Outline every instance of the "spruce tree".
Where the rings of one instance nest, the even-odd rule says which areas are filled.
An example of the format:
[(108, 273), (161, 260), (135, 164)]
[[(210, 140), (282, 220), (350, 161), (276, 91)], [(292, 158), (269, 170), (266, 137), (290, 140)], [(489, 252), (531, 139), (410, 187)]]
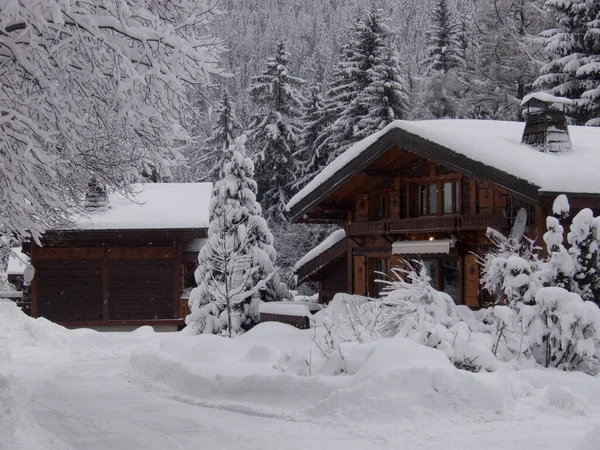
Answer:
[(294, 159), (301, 129), (299, 121), (305, 100), (299, 90), (305, 81), (288, 73), (289, 55), (282, 41), (277, 46), (275, 56), (268, 59), (265, 69), (261, 75), (252, 78), (253, 84), (249, 90), (253, 101), (258, 107), (259, 111), (255, 116), (249, 131), (253, 158), (256, 163), (256, 174), (260, 203), (263, 207), (267, 220), (276, 222), (285, 220), (285, 207), (290, 196), (291, 186), (296, 179), (296, 167)]
[[(388, 61), (384, 61), (385, 55), (395, 55), (392, 42), (393, 34), (382, 17), (381, 10), (371, 9), (359, 17), (349, 34), (348, 40), (343, 48), (341, 59), (332, 75), (332, 81), (326, 94), (325, 115), (333, 119), (331, 123), (324, 131), (316, 149), (317, 153), (329, 155), (326, 161), (330, 162), (371, 130), (376, 116), (383, 118), (383, 107), (392, 102), (392, 111), (387, 110), (387, 118), (382, 121), (389, 123), (391, 117), (397, 118), (402, 117), (404, 105), (396, 99), (403, 97), (402, 79), (399, 75), (398, 61), (395, 57)], [(392, 94), (393, 98), (386, 99), (379, 91), (383, 85), (382, 81), (385, 77), (392, 81), (387, 92)], [(375, 105), (379, 111), (370, 118), (366, 118)], [(377, 104), (377, 98), (383, 102)], [(378, 86), (371, 86), (374, 82)]]
[(245, 155), (246, 136), (241, 136), (225, 152), (221, 179), (214, 185), (210, 208), (210, 222), (207, 242), (200, 251), (195, 277), (198, 287), (193, 290), (189, 300), (191, 313), (186, 319), (187, 325), (192, 326), (197, 333), (217, 333), (224, 329), (234, 334), (250, 328), (258, 322), (257, 302), (281, 300), (290, 296), (287, 287), (280, 282), (275, 263), (276, 255), (273, 245), (273, 237), (262, 214), (261, 206), (256, 201), (257, 185), (253, 178), (255, 165)]
[(437, 0), (436, 5), (431, 14), (431, 21), (430, 28), (427, 34), (428, 38), (428, 47), (427, 51), (428, 55), (425, 61), (425, 64), (429, 71), (437, 71), (446, 73), (452, 69), (461, 66), (464, 62), (462, 51), (462, 45), (460, 37), (459, 28), (449, 8), (447, 0)]
[(542, 66), (540, 76), (534, 83), (535, 88), (575, 100), (570, 109), (569, 114), (576, 124), (600, 125), (600, 40), (598, 32), (600, 25), (600, 5), (597, 1), (587, 0), (547, 0), (546, 7), (554, 14), (556, 26), (542, 33), (545, 47), (550, 59), (548, 63)]
[(409, 98), (406, 83), (400, 73), (399, 57), (395, 48), (391, 45), (376, 47), (373, 56), (373, 67), (368, 73), (370, 83), (358, 96), (355, 102), (367, 111), (366, 115), (361, 118), (356, 127), (355, 137), (364, 138), (380, 130), (393, 121), (406, 118), (409, 108)]
[(205, 142), (206, 151), (204, 157), (210, 162), (212, 162), (212, 167), (208, 173), (207, 181), (216, 181), (223, 177), (222, 169), (224, 162), (223, 157), (228, 149), (234, 142), (236, 137), (242, 128), (236, 117), (229, 94), (225, 92), (222, 99), (215, 109), (217, 118), (213, 126), (211, 136)]

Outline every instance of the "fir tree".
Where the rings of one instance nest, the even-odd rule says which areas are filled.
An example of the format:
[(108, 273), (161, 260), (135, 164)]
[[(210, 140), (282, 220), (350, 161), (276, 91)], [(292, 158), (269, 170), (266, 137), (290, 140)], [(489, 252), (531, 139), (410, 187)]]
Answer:
[(303, 126), (298, 145), (298, 149), (295, 155), (296, 160), (300, 165), (299, 170), (300, 176), (296, 181), (293, 187), (295, 189), (299, 189), (305, 185), (314, 175), (322, 170), (327, 163), (327, 159), (328, 155), (321, 150), (320, 146), (323, 132), (330, 123), (330, 116), (325, 109), (324, 100), (319, 87), (313, 86), (310, 90), (310, 96), (302, 120)]
[(207, 181), (215, 181), (223, 177), (222, 169), (224, 162), (223, 158), (226, 150), (233, 144), (236, 137), (242, 128), (236, 117), (229, 95), (225, 92), (221, 101), (217, 106), (215, 112), (217, 117), (215, 123), (212, 128), (211, 136), (204, 142), (207, 149), (205, 156), (208, 161), (212, 161), (213, 165), (208, 174)]
[[(396, 100), (402, 98), (403, 83), (399, 75), (398, 62), (396, 58), (385, 61), (385, 55), (395, 55), (395, 51), (391, 49), (393, 36), (389, 27), (385, 24), (380, 11), (373, 8), (359, 18), (351, 31), (347, 42), (344, 46), (341, 59), (332, 75), (333, 80), (326, 95), (325, 115), (335, 119), (325, 130), (316, 151), (322, 154), (327, 154), (329, 163), (368, 132), (362, 128), (373, 129), (373, 123), (378, 115), (385, 122), (403, 115), (403, 103)], [(387, 93), (395, 97), (385, 99), (380, 90), (386, 77), (391, 81)], [(379, 109), (370, 119), (366, 119), (375, 104)], [(386, 103), (393, 108), (386, 111), (387, 119), (383, 119), (383, 109)], [(378, 84), (366, 92), (373, 83)], [(378, 96), (382, 103), (377, 104)]]
[(541, 34), (545, 41), (545, 48), (551, 60), (541, 68), (541, 74), (534, 84), (537, 89), (549, 91), (553, 94), (569, 98), (575, 101), (570, 109), (569, 114), (576, 124), (600, 125), (600, 40), (598, 32), (600, 21), (600, 3), (590, 0), (547, 0), (546, 5), (556, 18), (556, 27), (545, 31)]
[(278, 42), (275, 56), (268, 59), (264, 72), (260, 75), (252, 78), (253, 84), (249, 91), (254, 102), (259, 108), (249, 131), (249, 137), (252, 143), (253, 157), (256, 163), (259, 200), (269, 221), (285, 221), (285, 206), (290, 196), (291, 186), (296, 179), (296, 170), (294, 158), (301, 128), (299, 122), (305, 100), (298, 89), (304, 84), (304, 80), (291, 76), (288, 72), (289, 55), (283, 43)]
[(409, 99), (405, 80), (401, 76), (397, 50), (391, 45), (377, 47), (375, 51), (373, 67), (368, 73), (370, 84), (357, 97), (356, 102), (367, 111), (366, 115), (358, 121), (355, 134), (357, 138), (364, 138), (380, 130), (393, 121), (406, 118), (409, 107)]
[(245, 156), (245, 136), (241, 136), (225, 151), (222, 179), (215, 184), (210, 205), (210, 222), (207, 242), (200, 252), (198, 259), (199, 266), (195, 274), (198, 287), (193, 290), (190, 299), (190, 313), (185, 322), (193, 327), (197, 333), (219, 333), (223, 328), (235, 333), (248, 329), (258, 322), (257, 304), (260, 300), (267, 301), (280, 300), (289, 297), (286, 286), (281, 283), (274, 264), (276, 256), (273, 246), (273, 238), (256, 200), (257, 184), (253, 179), (254, 166), (251, 160)]
[(429, 71), (437, 71), (446, 73), (452, 69), (460, 66), (464, 63), (462, 51), (462, 45), (458, 26), (453, 17), (449, 9), (447, 0), (437, 0), (436, 6), (431, 14), (431, 23), (428, 35), (428, 54), (425, 63)]

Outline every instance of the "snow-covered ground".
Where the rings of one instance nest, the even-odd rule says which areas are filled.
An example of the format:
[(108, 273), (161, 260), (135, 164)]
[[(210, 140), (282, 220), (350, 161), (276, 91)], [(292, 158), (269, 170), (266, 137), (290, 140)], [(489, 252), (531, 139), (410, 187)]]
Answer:
[(347, 374), (298, 376), (289, 362), (309, 360), (314, 330), (301, 331), (278, 323), (262, 324), (243, 336), (231, 339), (208, 336), (192, 336), (181, 333), (160, 334), (144, 327), (132, 333), (99, 333), (89, 330), (69, 331), (41, 319), (33, 320), (22, 314), (12, 303), (0, 300), (0, 449), (240, 449), (558, 449), (596, 450), (600, 441), (600, 378), (577, 373), (569, 373), (532, 367), (477, 374), (456, 370), (441, 352), (399, 338), (345, 347)]

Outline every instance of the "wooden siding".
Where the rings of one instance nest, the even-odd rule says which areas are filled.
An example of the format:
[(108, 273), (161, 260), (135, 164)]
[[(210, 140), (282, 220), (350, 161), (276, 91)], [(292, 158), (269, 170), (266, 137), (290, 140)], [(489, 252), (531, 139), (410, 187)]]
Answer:
[(76, 260), (58, 259), (50, 259), (48, 260), (39, 260), (36, 265), (37, 271), (36, 277), (37, 281), (37, 314), (55, 322), (92, 321), (103, 321), (103, 286), (102, 259), (80, 259)]
[(354, 256), (354, 289), (353, 293), (357, 295), (363, 295), (363, 296), (367, 294), (367, 262), (365, 256)]
[(173, 318), (173, 286), (172, 263), (169, 259), (146, 258), (148, 259), (110, 259), (109, 264), (108, 286), (109, 294), (109, 320), (133, 320), (166, 319)]
[(476, 308), (481, 306), (479, 297), (480, 289), (480, 266), (477, 260), (477, 256), (472, 254), (468, 254), (464, 256), (464, 283), (463, 281), (464, 289), (464, 304), (472, 308)]

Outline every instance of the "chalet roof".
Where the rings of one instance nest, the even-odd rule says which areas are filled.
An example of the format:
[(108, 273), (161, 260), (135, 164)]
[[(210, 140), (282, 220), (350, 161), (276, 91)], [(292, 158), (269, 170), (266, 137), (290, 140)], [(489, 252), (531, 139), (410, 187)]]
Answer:
[(600, 178), (597, 171), (600, 166), (600, 128), (569, 126), (574, 152), (562, 154), (546, 154), (521, 143), (524, 123), (478, 120), (434, 120), (430, 121), (395, 121), (379, 132), (368, 137), (351, 147), (332, 162), (289, 201), (287, 208), (297, 220), (302, 214), (390, 149), (400, 147), (441, 164), (460, 173), (488, 180), (536, 201), (540, 194), (565, 193), (600, 194)]
[(298, 276), (298, 281), (301, 282), (313, 274), (319, 271), (345, 253), (347, 250), (346, 244), (343, 242), (346, 237), (346, 233), (344, 229), (340, 229), (335, 231), (319, 244), (302, 257), (296, 264), (294, 269)]
[(109, 194), (108, 200), (109, 208), (74, 218), (75, 225), (81, 230), (121, 230), (156, 229), (189, 229), (208, 228), (209, 222), (209, 205), (212, 194), (212, 183), (150, 183), (134, 185), (131, 199), (116, 193)]

